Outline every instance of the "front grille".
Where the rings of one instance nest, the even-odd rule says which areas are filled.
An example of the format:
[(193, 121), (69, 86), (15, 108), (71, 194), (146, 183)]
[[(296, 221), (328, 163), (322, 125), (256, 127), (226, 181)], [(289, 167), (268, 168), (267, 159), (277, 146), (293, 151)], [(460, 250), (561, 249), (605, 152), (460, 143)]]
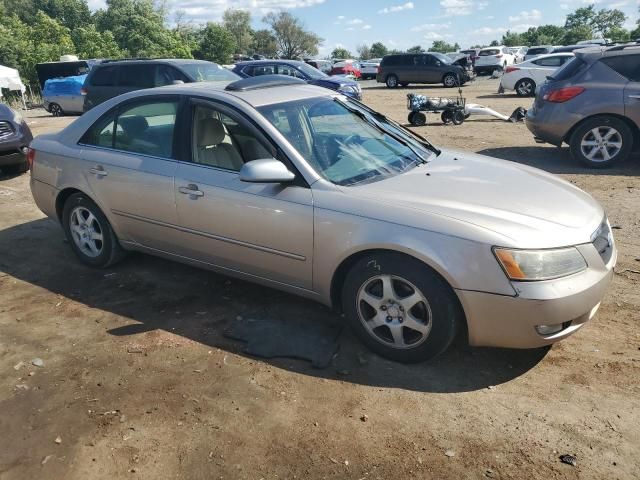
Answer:
[(12, 125), (9, 122), (5, 121), (0, 121), (0, 140), (4, 139), (14, 134), (14, 130)]
[(611, 229), (608, 220), (605, 218), (601, 224), (591, 237), (592, 243), (602, 258), (605, 264), (607, 264), (611, 258), (613, 251), (614, 241)]

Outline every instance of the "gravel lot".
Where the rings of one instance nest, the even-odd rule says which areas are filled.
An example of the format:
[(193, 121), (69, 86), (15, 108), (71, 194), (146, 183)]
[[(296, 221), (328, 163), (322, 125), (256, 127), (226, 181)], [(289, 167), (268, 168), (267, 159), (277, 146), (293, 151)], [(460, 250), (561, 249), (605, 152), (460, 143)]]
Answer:
[[(238, 319), (266, 317), (332, 319), (336, 316), (321, 306), (279, 292), (147, 256), (133, 255), (114, 268), (96, 272), (77, 263), (58, 225), (44, 218), (35, 206), (28, 187), (29, 174), (0, 180), (0, 479), (103, 479), (122, 478), (250, 479), (301, 478), (376, 479), (408, 478), (505, 479), (631, 479), (640, 476), (640, 331), (640, 157), (603, 173), (584, 169), (571, 159), (567, 149), (536, 145), (526, 127), (483, 118), (471, 119), (461, 126), (443, 126), (434, 114), (427, 125), (416, 129), (440, 146), (478, 152), (542, 168), (561, 175), (592, 194), (606, 207), (621, 252), (615, 278), (597, 317), (577, 334), (550, 349), (527, 351), (472, 349), (459, 344), (432, 363), (406, 366), (386, 361), (366, 352), (346, 331), (341, 337), (339, 354), (328, 369), (314, 369), (306, 361), (257, 359), (241, 354), (241, 345), (222, 336), (223, 330)], [(411, 91), (437, 96), (455, 93), (441, 88), (386, 89), (365, 81), (365, 103), (405, 124), (406, 94)], [(527, 106), (531, 101), (497, 94), (497, 81), (484, 78), (463, 89), (468, 101), (484, 104), (509, 115), (517, 105)], [(73, 119), (52, 117), (32, 111), (29, 120), (35, 134), (58, 130)], [(576, 455), (577, 466), (560, 463), (561, 454)], [(31, 364), (36, 357), (43, 360), (42, 367)]]

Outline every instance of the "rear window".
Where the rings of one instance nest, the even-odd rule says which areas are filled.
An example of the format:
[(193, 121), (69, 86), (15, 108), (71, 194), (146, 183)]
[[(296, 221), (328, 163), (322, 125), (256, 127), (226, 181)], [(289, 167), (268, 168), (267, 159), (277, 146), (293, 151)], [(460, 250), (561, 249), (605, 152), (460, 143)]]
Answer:
[(488, 50), (482, 50), (479, 54), (479, 56), (492, 56), (500, 54), (500, 50), (498, 49), (492, 49)]
[(557, 81), (562, 81), (571, 78), (580, 72), (584, 70), (587, 66), (586, 62), (579, 58), (575, 57), (570, 61), (566, 63), (553, 74), (551, 78)]
[(460, 53), (462, 54), (475, 56), (476, 55), (476, 51), (474, 50), (462, 50)]
[(539, 55), (549, 53), (549, 49), (547, 48), (532, 48), (527, 51), (527, 55)]
[(603, 63), (627, 79), (635, 82), (640, 81), (640, 55), (620, 55), (622, 56), (609, 57), (601, 60)]
[(118, 66), (105, 66), (103, 67), (99, 67), (94, 70), (94, 73), (91, 78), (90, 84), (94, 86), (115, 86), (117, 76)]

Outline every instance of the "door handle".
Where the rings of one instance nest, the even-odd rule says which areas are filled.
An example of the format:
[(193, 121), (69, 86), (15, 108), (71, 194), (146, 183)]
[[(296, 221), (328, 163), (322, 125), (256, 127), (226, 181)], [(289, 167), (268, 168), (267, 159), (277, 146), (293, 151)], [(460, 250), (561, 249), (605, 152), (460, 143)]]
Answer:
[(195, 184), (190, 184), (186, 187), (179, 187), (178, 191), (182, 194), (191, 195), (191, 196), (200, 197), (204, 196), (204, 192), (203, 192), (199, 190), (197, 185)]
[(90, 169), (90, 173), (94, 174), (99, 177), (103, 177), (108, 175), (108, 174), (101, 165), (99, 165), (95, 167)]

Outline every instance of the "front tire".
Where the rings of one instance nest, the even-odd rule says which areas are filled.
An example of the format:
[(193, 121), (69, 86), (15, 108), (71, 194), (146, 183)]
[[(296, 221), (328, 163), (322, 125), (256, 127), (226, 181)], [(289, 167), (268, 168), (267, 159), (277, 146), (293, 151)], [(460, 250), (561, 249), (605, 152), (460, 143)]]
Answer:
[(376, 353), (391, 360), (407, 363), (421, 362), (433, 358), (447, 349), (453, 340), (462, 322), (462, 313), (455, 294), (448, 284), (433, 270), (413, 258), (397, 253), (381, 253), (366, 256), (359, 260), (348, 273), (343, 286), (342, 297), (343, 310), (350, 325), (363, 343)]
[(106, 217), (97, 205), (85, 195), (81, 193), (77, 193), (70, 196), (65, 203), (62, 216), (63, 230), (74, 252), (82, 263), (95, 268), (106, 268), (116, 263), (123, 258), (124, 252), (115, 234)]
[(459, 85), (460, 81), (459, 83), (458, 77), (454, 74), (450, 73), (445, 75), (443, 79), (443, 83), (444, 87), (448, 88), (452, 88)]
[(593, 168), (607, 168), (618, 162), (622, 162), (628, 158), (633, 146), (633, 133), (624, 121), (614, 117), (600, 116), (588, 120), (581, 124), (573, 133), (570, 140), (570, 149), (572, 157), (586, 166)]
[(396, 88), (398, 85), (398, 80), (397, 76), (392, 74), (392, 75), (387, 76), (385, 83), (388, 88)]
[(515, 86), (515, 91), (519, 97), (530, 97), (535, 96), (536, 84), (534, 80), (527, 78), (518, 81)]

